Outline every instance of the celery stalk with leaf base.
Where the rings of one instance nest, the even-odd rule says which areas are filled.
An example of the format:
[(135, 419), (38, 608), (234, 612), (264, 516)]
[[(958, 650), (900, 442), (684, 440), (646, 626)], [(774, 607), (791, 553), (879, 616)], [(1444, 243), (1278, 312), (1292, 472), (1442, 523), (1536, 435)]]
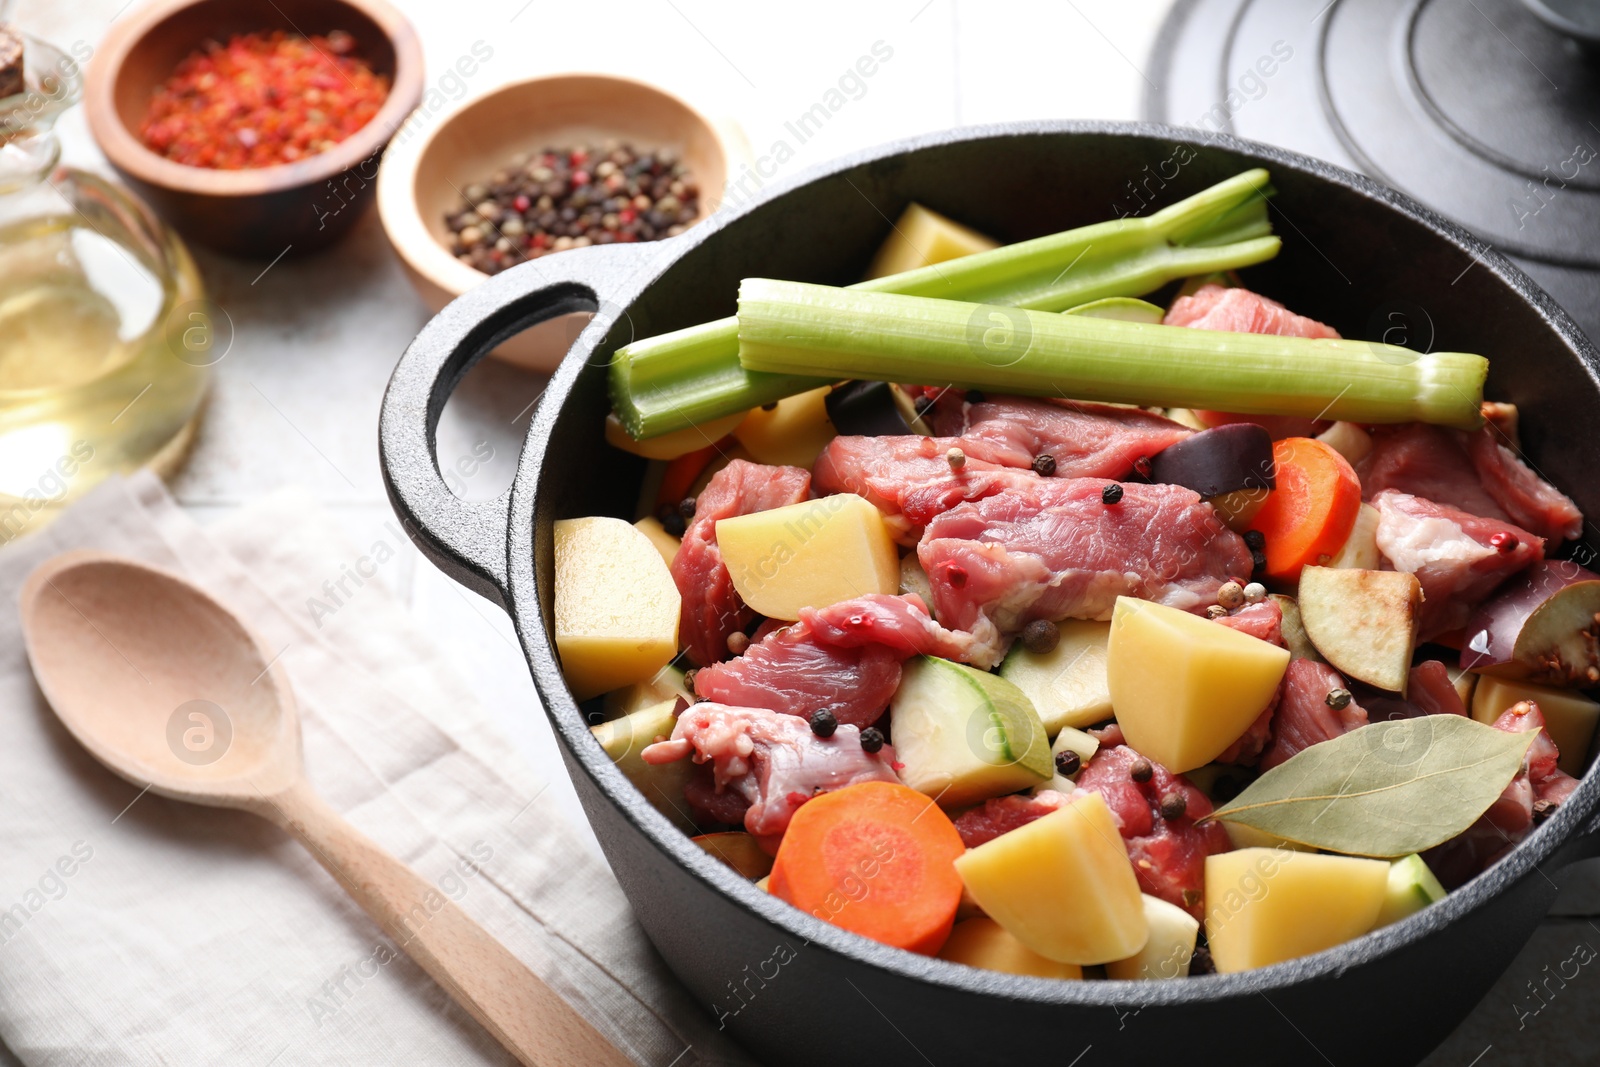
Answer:
[[(1271, 192), (1266, 171), (1254, 168), (1146, 217), (1119, 219), (1070, 230), (862, 283), (852, 289), (971, 301), (1056, 312), (1101, 298), (1141, 296), (1179, 278), (1254, 265), (1275, 257), (1281, 243), (1272, 234), (1265, 201)], [(650, 438), (772, 402), (831, 382), (828, 377), (751, 370), (740, 363), (737, 323), (732, 317), (630, 343), (615, 353), (610, 368), (611, 397), (618, 419), (635, 439)]]
[(1016, 309), (994, 305), (751, 278), (742, 282), (737, 319), (741, 364), (764, 373), (810, 375), (827, 380), (854, 378), (953, 386), (1027, 395), (1378, 423), (1420, 421), (1466, 429), (1481, 426), (1480, 404), (1489, 362), (1480, 355), (1444, 352), (1422, 353), (1380, 343), (1221, 332)]

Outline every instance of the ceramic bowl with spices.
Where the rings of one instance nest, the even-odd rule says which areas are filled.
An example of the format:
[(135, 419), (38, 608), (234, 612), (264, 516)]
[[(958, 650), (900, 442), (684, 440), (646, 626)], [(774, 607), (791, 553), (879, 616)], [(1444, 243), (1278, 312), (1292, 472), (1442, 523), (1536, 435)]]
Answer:
[(91, 131), (117, 173), (190, 240), (232, 254), (267, 258), (321, 248), (346, 233), (373, 198), (379, 160), (390, 139), (421, 99), (424, 79), (421, 45), (410, 23), (385, 0), (155, 0), (120, 17), (108, 31), (88, 71), (84, 98)]
[[(502, 269), (566, 250), (604, 244), (646, 242), (675, 236), (709, 215), (719, 204), (739, 139), (672, 94), (632, 79), (594, 74), (542, 76), (511, 83), (464, 102), (393, 148), (379, 170), (378, 201), (383, 224), (422, 299), (434, 312)], [(590, 316), (579, 312), (548, 321), (498, 347), (493, 354), (529, 369), (548, 372), (555, 367)]]

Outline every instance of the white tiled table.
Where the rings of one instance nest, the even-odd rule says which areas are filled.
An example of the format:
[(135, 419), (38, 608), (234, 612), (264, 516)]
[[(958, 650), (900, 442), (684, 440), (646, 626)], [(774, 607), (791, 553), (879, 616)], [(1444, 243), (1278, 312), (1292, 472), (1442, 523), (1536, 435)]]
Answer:
[[(443, 70), (480, 39), (495, 51), (466, 89), (472, 94), (528, 74), (584, 69), (626, 73), (675, 90), (712, 115), (741, 123), (757, 156), (782, 138), (794, 151), (778, 178), (866, 145), (960, 124), (1043, 118), (1134, 118), (1148, 78), (1146, 58), (1168, 0), (1070, 0), (1034, 3), (969, 0), (826, 0), (780, 5), (738, 0), (610, 0), (606, 4), (521, 0), (396, 0), (419, 27), (431, 70)], [(211, 290), (236, 327), (235, 345), (220, 365), (199, 439), (187, 466), (172, 482), (180, 502), (203, 521), (288, 483), (299, 483), (343, 519), (354, 545), (397, 542), (378, 470), (375, 426), (382, 391), (398, 354), (428, 317), (405, 281), (374, 214), (343, 244), (316, 257), (264, 266), (197, 252)], [(409, 549), (387, 565), (379, 577), (401, 593), (524, 754), (550, 780), (581, 825), (582, 817), (508, 622), (495, 607), (459, 589)], [(1533, 1005), (1523, 984), (1570, 955), (1579, 940), (1600, 947), (1600, 928), (1583, 918), (1551, 919), (1496, 989), (1427, 1065), (1600, 1063), (1600, 980), (1587, 969), (1537, 1015), (1518, 1016)], [(494, 454), (465, 486), (470, 498), (492, 497), (508, 485), (539, 379), (488, 363), (471, 375), (445, 413), (438, 440), (444, 464), (488, 446)], [(126, 0), (19, 0), (14, 16), (32, 32), (62, 44), (97, 41)], [(783, 125), (815, 104), (857, 60), (880, 41), (893, 55), (818, 134), (799, 144)], [(104, 168), (79, 111), (61, 125), (67, 161), (84, 167)], [(1571, 911), (1600, 911), (1600, 892), (1568, 897)]]

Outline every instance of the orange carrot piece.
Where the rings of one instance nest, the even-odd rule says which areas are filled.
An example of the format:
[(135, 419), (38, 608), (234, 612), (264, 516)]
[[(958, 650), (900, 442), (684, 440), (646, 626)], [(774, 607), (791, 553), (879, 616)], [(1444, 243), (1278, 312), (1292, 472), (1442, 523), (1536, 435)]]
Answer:
[(770, 893), (835, 925), (886, 944), (929, 955), (937, 954), (950, 933), (963, 887), (952, 863), (965, 849), (952, 821), (925, 794), (896, 783), (868, 781), (823, 794), (805, 803), (794, 816), (780, 844), (768, 885)]
[(1353, 529), (1361, 503), (1360, 483), (1350, 464), (1336, 450), (1321, 441), (1302, 437), (1291, 437), (1274, 442), (1273, 451), (1277, 484), (1248, 526), (1265, 536), (1266, 576), (1279, 581), (1296, 582), (1304, 565), (1321, 565), (1341, 549)]
[(664, 473), (661, 485), (658, 491), (656, 506), (669, 505), (676, 507), (687, 495), (696, 480), (705, 469), (720, 453), (718, 442), (681, 456), (669, 463)]

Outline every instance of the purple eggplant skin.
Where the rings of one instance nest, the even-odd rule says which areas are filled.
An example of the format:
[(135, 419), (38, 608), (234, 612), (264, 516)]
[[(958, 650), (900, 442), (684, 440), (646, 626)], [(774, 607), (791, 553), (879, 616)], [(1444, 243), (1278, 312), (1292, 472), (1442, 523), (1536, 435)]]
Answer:
[(1232, 423), (1201, 431), (1166, 448), (1152, 457), (1149, 477), (1152, 482), (1181, 485), (1209, 498), (1244, 489), (1275, 489), (1275, 470), (1272, 438), (1266, 429), (1254, 423)]
[(1517, 640), (1533, 612), (1563, 589), (1580, 582), (1600, 580), (1600, 575), (1570, 561), (1542, 559), (1507, 581), (1496, 594), (1474, 611), (1464, 632), (1460, 663), (1462, 669), (1501, 673), (1506, 670), (1518, 673), (1514, 662)]

